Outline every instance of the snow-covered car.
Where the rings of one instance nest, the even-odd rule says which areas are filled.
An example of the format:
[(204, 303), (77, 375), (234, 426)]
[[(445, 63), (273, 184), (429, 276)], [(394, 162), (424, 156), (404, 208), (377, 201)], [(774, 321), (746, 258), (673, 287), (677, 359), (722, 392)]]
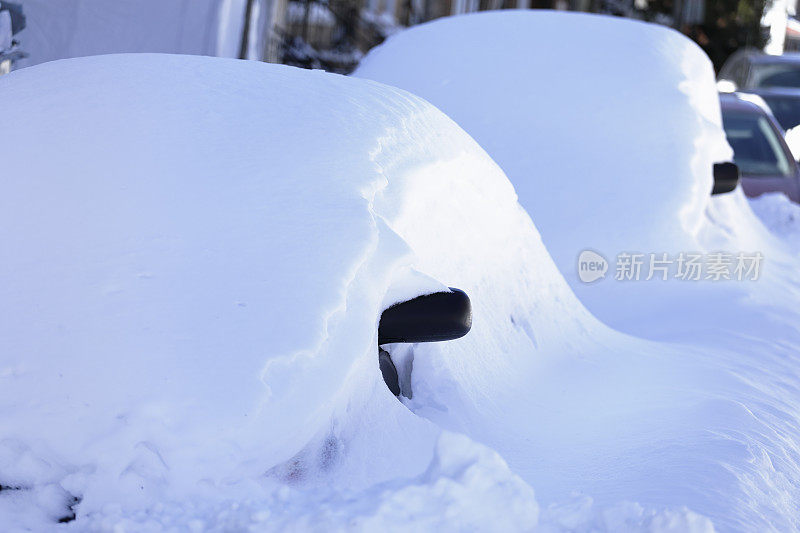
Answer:
[[(747, 397), (723, 395), (737, 384), (707, 347), (654, 343), (619, 334), (592, 317), (570, 291), (502, 170), (472, 138), (443, 113), (415, 95), (374, 82), (268, 64), (188, 56), (122, 55), (66, 60), (20, 69), (0, 79), (0, 113), (13, 133), (0, 146), (0, 158), (7, 161), (0, 186), (0, 469), (0, 518), (5, 528), (50, 531), (63, 519), (67, 530), (200, 530), (392, 528), (467, 530), (587, 529), (625, 524), (638, 528), (708, 531), (712, 522), (684, 506), (697, 507), (721, 523), (780, 524), (755, 515), (773, 509), (739, 484), (753, 469), (747, 455), (720, 443), (717, 434), (774, 454), (781, 450), (757, 440), (768, 429), (750, 420), (739, 404), (759, 412)], [(451, 342), (396, 343), (400, 340), (436, 340), (439, 334), (408, 338), (391, 330), (393, 312), (425, 295), (450, 294), (456, 319), (447, 321), (449, 336), (466, 330), (465, 299), (438, 280), (463, 289), (474, 303), (470, 334)], [(395, 365), (400, 396), (392, 395), (381, 376), (378, 343)], [(778, 414), (787, 406), (745, 390)], [(770, 494), (768, 475), (756, 486)]]
[(773, 115), (784, 130), (788, 130), (800, 124), (800, 54), (790, 53), (778, 56), (766, 54), (758, 50), (746, 49), (732, 54), (721, 68), (718, 77), (718, 88), (726, 93), (740, 92), (754, 94), (762, 98), (769, 106)]
[[(558, 472), (560, 480), (529, 474), (543, 501), (569, 486), (580, 486), (594, 498), (609, 491), (638, 502), (635, 486), (662, 502), (688, 497), (688, 507), (712, 518), (715, 528), (726, 531), (792, 529), (800, 518), (795, 506), (785, 505), (784, 489), (800, 499), (800, 461), (762, 462), (761, 458), (794, 455), (794, 443), (784, 447), (784, 436), (799, 440), (797, 414), (777, 406), (798, 392), (800, 333), (791, 323), (800, 320), (798, 261), (786, 242), (769, 232), (755, 215), (741, 189), (711, 197), (713, 166), (734, 156), (726, 140), (712, 63), (697, 45), (675, 31), (656, 25), (601, 16), (533, 10), (483, 13), (442, 19), (397, 33), (367, 55), (353, 75), (409, 90), (439, 107), (469, 133), (505, 171), (565, 279), (584, 305), (606, 324), (627, 334), (704, 349), (706, 354), (690, 356), (695, 364), (705, 360), (717, 369), (702, 390), (722, 403), (704, 403), (679, 425), (683, 436), (671, 441), (687, 454), (610, 446), (602, 456), (630, 457), (623, 468), (638, 472), (619, 476), (622, 461), (578, 467), (568, 429), (536, 450), (541, 461), (533, 470)], [(732, 276), (717, 283), (711, 273), (734, 257), (762, 257), (761, 278), (743, 284)], [(500, 451), (511, 465), (517, 464), (514, 452), (484, 429), (490, 423), (468, 419), (459, 425)], [(686, 258), (691, 255), (703, 262), (702, 275), (686, 278)], [(718, 376), (739, 376), (750, 385), (719, 388)], [(627, 480), (600, 488), (598, 477)], [(583, 278), (585, 266), (599, 267), (599, 275)], [(518, 392), (528, 406), (544, 401)], [(751, 422), (777, 438), (757, 436)], [(669, 364), (685, 364), (683, 357), (671, 355)], [(660, 432), (662, 417), (655, 416), (653, 431)], [(586, 421), (601, 410), (587, 407)], [(527, 273), (531, 282), (539, 277), (535, 267)], [(570, 457), (554, 466), (552, 455)], [(778, 391), (791, 382), (789, 397)], [(792, 378), (781, 376), (791, 365)], [(551, 420), (537, 411), (536, 420)]]
[[(586, 338), (593, 325), (559, 275), (503, 172), (464, 131), (437, 109), (418, 97), (372, 82), (276, 65), (204, 57), (143, 54), (87, 57), (27, 67), (0, 78), (0, 115), (11, 134), (0, 145), (0, 160), (4, 160), (0, 202), (0, 529), (49, 531), (65, 520), (76, 530), (165, 529), (241, 530), (267, 523), (271, 527), (340, 529), (354, 524), (530, 529), (540, 521), (534, 491), (493, 450), (411, 411), (477, 418), (468, 410), (505, 403), (493, 390), (513, 392), (512, 377), (531, 372), (531, 331), (535, 331), (538, 354), (561, 353), (564, 331), (573, 343)], [(537, 265), (540, 280), (516, 283), (526, 264)], [(460, 336), (471, 326), (467, 292), (475, 303), (472, 332), (461, 340), (419, 343)], [(387, 379), (401, 401), (386, 388), (386, 352), (398, 377)], [(530, 314), (528, 304), (538, 299), (538, 313)], [(457, 293), (438, 279), (465, 290)]]
[[(424, 98), (443, 110), (480, 143), (505, 171), (566, 280), (591, 311), (614, 327), (642, 335), (642, 330), (630, 327), (636, 322), (660, 328), (675, 321), (653, 318), (652, 296), (635, 298), (632, 292), (659, 290), (646, 284), (584, 283), (577, 274), (578, 258), (586, 249), (597, 252), (609, 261), (623, 252), (678, 254), (681, 250), (707, 250), (720, 245), (706, 211), (722, 203), (746, 203), (734, 193), (712, 196), (715, 164), (731, 161), (732, 153), (723, 131), (713, 68), (707, 56), (688, 38), (663, 26), (598, 15), (531, 11), (472, 14), (424, 24), (394, 35), (367, 55), (353, 75), (400, 87)], [(531, 53), (563, 39), (563, 35), (583, 35), (592, 46), (564, 46), (549, 54)], [(674, 298), (676, 288), (659, 297)], [(624, 306), (614, 304), (621, 298), (628, 303)], [(756, 220), (750, 213), (747, 224)]]
[(727, 139), (734, 152), (734, 160), (740, 169), (742, 190), (749, 196), (754, 197), (769, 192), (781, 192), (794, 202), (800, 202), (800, 169), (784, 139), (782, 130), (773, 117), (758, 105), (731, 94), (720, 94), (723, 123)]
[[(569, 19), (554, 13), (500, 13), (420, 25), (419, 31), (451, 28), (410, 67), (435, 69), (514, 66), (474, 76), (482, 103), (509, 105), (496, 111), (472, 105), (489, 127), (493, 117), (520, 121), (493, 124), (510, 135), (485, 146), (510, 146), (495, 157), (520, 185), (516, 190), (496, 161), (458, 124), (423, 98), (382, 83), (253, 62), (157, 55), (87, 57), (24, 68), (0, 80), (0, 115), (13, 133), (0, 146), (4, 166), (0, 193), (0, 485), (21, 490), (0, 490), (0, 522), (11, 529), (101, 531), (387, 530), (632, 531), (789, 530), (800, 518), (800, 463), (796, 459), (800, 376), (796, 265), (751, 222), (741, 192), (710, 197), (713, 164), (728, 156), (710, 64), (682, 36), (651, 25), (580, 16), (581, 31), (565, 31)], [(695, 299), (662, 312), (666, 343), (620, 333), (594, 317), (574, 295), (544, 243), (579, 243), (574, 225), (585, 232), (584, 241), (631, 237), (666, 246), (754, 242), (775, 266), (757, 283), (667, 283), (650, 305), (665, 306), (692, 289)], [(530, 111), (586, 96), (585, 86), (560, 86), (538, 95), (527, 84), (542, 74), (497, 51), (520, 50), (536, 35), (555, 43), (565, 35), (581, 35), (635, 57), (637, 70), (617, 69), (604, 50), (589, 58), (572, 84), (614, 69), (618, 85), (596, 84), (609, 109), (579, 99), (578, 116), (594, 108), (600, 115), (565, 122), (568, 105), (538, 117)], [(474, 318), (469, 335), (448, 342), (408, 343), (390, 327), (394, 304), (441, 293), (454, 300), (455, 332), (466, 330), (465, 301), (448, 284), (469, 293)], [(638, 286), (612, 293), (605, 303), (652, 320)], [(400, 395), (392, 395), (381, 376), (379, 343), (397, 370)], [(578, 52), (537, 54), (541, 67), (560, 68), (593, 47)], [(537, 179), (546, 213), (536, 210), (520, 169)], [(559, 184), (582, 176), (592, 178), (563, 205)], [(621, 147), (645, 139), (652, 153), (624, 152)], [(530, 158), (528, 167), (500, 157), (513, 151)], [(621, 89), (636, 113), (617, 108)], [(454, 63), (452, 46), (475, 57)], [(551, 225), (541, 236), (531, 217)], [(669, 105), (652, 111), (654, 94)], [(461, 86), (455, 76), (447, 90), (457, 94)], [(513, 89), (518, 100), (496, 98)], [(569, 220), (554, 227), (556, 211)]]

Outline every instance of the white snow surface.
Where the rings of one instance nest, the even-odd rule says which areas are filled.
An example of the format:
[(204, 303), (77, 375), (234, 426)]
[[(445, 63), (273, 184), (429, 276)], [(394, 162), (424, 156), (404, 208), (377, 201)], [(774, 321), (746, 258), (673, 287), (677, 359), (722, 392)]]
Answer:
[(785, 138), (786, 142), (790, 149), (793, 155), (796, 159), (800, 159), (800, 128), (796, 126), (796, 127), (788, 129), (785, 133)]
[(778, 237), (790, 243), (792, 250), (796, 251), (800, 250), (800, 206), (794, 203), (785, 195), (779, 192), (765, 193), (748, 201), (753, 211), (770, 231)]
[[(731, 200), (711, 201), (712, 164), (730, 159), (732, 153), (724, 137), (711, 63), (698, 47), (682, 35), (663, 26), (610, 17), (536, 10), (482, 13), (443, 19), (396, 34), (368, 54), (354, 74), (406, 89), (432, 102), (462, 126), (507, 173), (561, 272), (589, 309), (615, 328), (655, 337), (652, 300), (662, 287), (603, 282), (586, 286), (576, 276), (577, 257), (584, 250), (596, 250), (613, 262), (619, 253), (677, 253), (681, 251), (711, 251), (720, 242), (719, 223), (708, 221), (717, 203), (729, 204)], [(755, 219), (747, 212), (731, 222), (748, 228)], [(684, 292), (671, 283), (665, 297)], [(736, 241), (733, 252), (752, 251)], [(581, 40), (563, 41), (563, 35), (581, 36)], [(628, 305), (616, 304), (622, 298)]]
[[(515, 397), (489, 399), (493, 390), (530, 386), (523, 377), (569, 346), (593, 345), (589, 332), (615, 339), (580, 307), (557, 272), (502, 172), (466, 134), (432, 106), (402, 91), (359, 80), (271, 65), (186, 56), (126, 55), (63, 60), (18, 71), (0, 80), (0, 110), (13, 134), (1, 148), (4, 167), (0, 232), (3, 251), (0, 320), (0, 513), (10, 528), (50, 529), (76, 496), (77, 520), (62, 527), (76, 529), (229, 529), (261, 524), (265, 528), (417, 525), (457, 530), (464, 526), (528, 529), (539, 523), (539, 506), (529, 485), (494, 452), (415, 415), (388, 392), (380, 377), (376, 357), (376, 325), (381, 310), (396, 301), (451, 285), (465, 288), (476, 301), (474, 331), (464, 340), (429, 347), (415, 376), (444, 382), (413, 401), (430, 413), (483, 419)], [(568, 500), (545, 515), (552, 524), (627, 521), (633, 524), (709, 524), (688, 511), (621, 505), (608, 518), (588, 499)], [(541, 431), (528, 422), (511, 444), (517, 461), (530, 465), (519, 443)], [(505, 282), (534, 267), (542, 276), (518, 284)], [(469, 250), (480, 250), (488, 256), (478, 263)]]
[[(436, 105), (467, 131), (505, 171), (563, 276), (585, 306), (603, 322), (626, 333), (663, 342), (690, 344), (702, 354), (686, 352), (698, 390), (678, 376), (677, 382), (691, 390), (651, 401), (675, 413), (677, 397), (695, 405), (682, 415), (683, 436), (674, 441), (663, 436), (644, 440), (661, 442), (646, 453), (650, 480), (622, 481), (634, 468), (614, 458), (615, 473), (589, 468), (589, 476), (565, 475), (584, 488), (588, 477), (605, 475), (616, 480), (615, 487), (596, 488), (591, 495), (619, 491), (635, 501), (643, 501), (642, 493), (674, 504), (679, 500), (712, 519), (719, 530), (797, 529), (800, 486), (798, 396), (800, 389), (800, 288), (797, 259), (790, 238), (770, 232), (753, 213), (741, 190), (711, 198), (712, 164), (731, 157), (723, 132), (711, 63), (698, 47), (680, 34), (664, 27), (616, 18), (535, 10), (531, 12), (491, 12), (442, 19), (396, 34), (367, 55), (354, 75), (406, 89)], [(634, 253), (760, 253), (765, 257), (758, 282), (615, 281), (613, 261), (621, 252)], [(612, 264), (606, 279), (591, 285), (580, 282), (576, 270), (578, 253), (588, 249), (602, 253)], [(551, 484), (529, 474), (541, 500), (553, 495)], [(573, 456), (564, 452), (562, 472), (577, 466)], [(514, 466), (515, 460), (500, 444), (492, 444)], [(674, 370), (684, 358), (670, 354), (669, 365)], [(689, 497), (684, 485), (693, 484), (698, 491)], [(707, 400), (695, 402), (693, 394), (707, 394)], [(626, 453), (616, 444), (608, 453)], [(617, 352), (613, 360), (622, 364), (624, 356)], [(701, 365), (715, 368), (704, 376)], [(652, 363), (638, 362), (652, 371)]]
[[(0, 115), (13, 133), (0, 146), (4, 170), (0, 200), (0, 481), (0, 518), (11, 530), (194, 531), (313, 529), (488, 529), (562, 531), (685, 531), (791, 529), (800, 520), (797, 342), (785, 332), (796, 316), (750, 296), (757, 329), (774, 320), (762, 337), (711, 330), (693, 344), (644, 340), (615, 332), (586, 312), (557, 269), (507, 177), (473, 139), (435, 107), (410, 93), (369, 81), (260, 63), (188, 56), (122, 55), (65, 60), (23, 69), (0, 79)], [(474, 303), (473, 329), (465, 338), (445, 343), (389, 347), (404, 376), (411, 370), (411, 397), (398, 402), (383, 384), (377, 364), (377, 320), (391, 303), (446, 287), (464, 288)], [(709, 226), (709, 236), (752, 233), (763, 244), (767, 231), (746, 218), (727, 233), (717, 230), (747, 203), (738, 195), (711, 205), (722, 222)], [(758, 283), (773, 295), (797, 290), (777, 278)], [(78, 519), (56, 527), (71, 503)]]

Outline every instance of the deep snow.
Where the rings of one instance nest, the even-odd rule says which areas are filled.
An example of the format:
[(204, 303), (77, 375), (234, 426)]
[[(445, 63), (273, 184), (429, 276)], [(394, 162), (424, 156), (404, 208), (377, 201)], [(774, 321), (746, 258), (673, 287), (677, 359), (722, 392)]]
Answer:
[[(558, 529), (709, 530), (711, 522), (684, 508), (697, 506), (736, 523), (764, 524), (753, 512), (783, 512), (767, 482), (755, 481), (763, 500), (737, 483), (744, 475), (761, 474), (742, 449), (721, 447), (732, 431), (746, 441), (764, 430), (756, 420), (743, 427), (737, 405), (700, 386), (733, 387), (732, 377), (704, 362), (688, 347), (660, 345), (616, 334), (592, 318), (573, 297), (502, 172), (460, 128), (424, 101), (401, 91), (362, 80), (257, 63), (194, 57), (137, 55), (96, 57), (56, 62), (18, 71), (0, 80), (0, 111), (15, 134), (0, 149), (5, 166), (0, 205), (0, 239), (4, 252), (0, 305), (0, 485), (20, 490), (0, 490), (0, 513), (11, 527), (50, 528), (76, 496), (77, 519), (62, 528), (156, 530), (307, 527), (386, 527)], [(392, 397), (379, 377), (375, 329), (380, 310), (397, 300), (441, 288), (443, 284), (464, 288), (475, 302), (474, 331), (461, 340), (413, 348), (413, 398), (402, 404)], [(723, 421), (713, 411), (719, 404), (730, 413)]]
[[(415, 27), (390, 38), (367, 56), (354, 74), (409, 90), (436, 105), (463, 127), (505, 171), (567, 282), (587, 307), (603, 321), (620, 330), (657, 339), (672, 339), (678, 332), (693, 340), (695, 324), (712, 322), (718, 329), (730, 326), (731, 317), (707, 313), (705, 292), (725, 293), (725, 298), (747, 298), (751, 288), (740, 284), (698, 288), (697, 283), (614, 283), (614, 263), (619, 253), (667, 254), (674, 258), (679, 252), (763, 252), (769, 263), (780, 262), (784, 254), (757, 223), (740, 192), (711, 199), (712, 164), (730, 159), (732, 153), (724, 137), (712, 65), (705, 55), (689, 38), (662, 26), (612, 17), (535, 10), (527, 12), (491, 12), (448, 18)], [(611, 264), (607, 281), (586, 285), (580, 281), (576, 271), (579, 254), (586, 249), (600, 252)], [(582, 46), (573, 41), (559, 45), (561, 35), (580, 35)], [(673, 316), (679, 307), (683, 319)], [(527, 52), (547, 48), (548, 53)], [(776, 270), (764, 268), (767, 277)]]
[[(711, 63), (694, 43), (668, 28), (623, 19), (538, 11), (526, 12), (490, 12), (438, 20), (398, 33), (368, 55), (354, 74), (409, 90), (433, 103), (461, 125), (506, 172), (565, 279), (588, 309), (604, 322), (624, 332), (657, 340), (690, 344), (701, 352), (686, 355), (693, 363), (717, 369), (700, 378), (697, 392), (708, 397), (695, 403), (685, 391), (652, 402), (654, 407), (664, 401), (673, 413), (679, 397), (692, 405), (689, 416), (675, 423), (684, 436), (673, 441), (662, 436), (644, 440), (661, 442), (646, 452), (650, 481), (625, 479), (630, 468), (620, 456), (609, 460), (618, 485), (590, 491), (594, 496), (618, 490), (637, 502), (646, 497), (688, 503), (724, 530), (795, 529), (798, 522), (798, 417), (800, 290), (795, 252), (757, 220), (741, 192), (710, 198), (712, 164), (732, 155), (724, 137)], [(614, 281), (614, 258), (621, 253), (759, 253), (765, 258), (758, 282)], [(591, 284), (581, 283), (576, 272), (578, 254), (587, 249), (601, 252), (611, 263), (608, 279)], [(541, 500), (552, 496), (551, 485), (540, 472), (523, 475), (535, 485)], [(573, 485), (600, 487), (580, 470), (565, 475)], [(557, 384), (574, 382), (582, 372), (570, 361), (573, 376), (565, 370)], [(516, 462), (501, 444), (490, 441), (514, 469)], [(566, 452), (560, 472), (576, 466), (575, 457)], [(608, 364), (631, 365), (618, 352)], [(546, 454), (549, 467), (561, 448), (554, 447)], [(620, 429), (617, 424), (607, 433), (595, 436), (598, 443)], [(676, 369), (682, 358), (669, 354), (669, 365)], [(652, 406), (628, 407), (640, 416)], [(693, 485), (700, 493), (687, 497), (687, 486)], [(572, 431), (585, 431), (585, 422), (572, 425)], [(463, 431), (476, 437), (471, 420)], [(618, 439), (608, 454), (620, 454)], [(528, 280), (540, 275), (531, 268)]]
[[(504, 173), (466, 133), (422, 98), (373, 82), (271, 65), (208, 58), (146, 55), (97, 57), (51, 63), (16, 72), (0, 80), (0, 111), (16, 134), (0, 147), (0, 159), (9, 161), (0, 192), (0, 280), (0, 484), (25, 489), (0, 492), (0, 517), (42, 530), (66, 513), (70, 495), (82, 498), (68, 530), (181, 530), (379, 528), (706, 531), (714, 524), (721, 530), (791, 529), (798, 521), (798, 388), (792, 259), (779, 240), (758, 224), (740, 195), (709, 201), (710, 174), (684, 176), (683, 188), (665, 192), (701, 206), (701, 238), (726, 246), (735, 238), (784, 255), (771, 278), (722, 290), (707, 284), (686, 285), (685, 293), (707, 303), (694, 312), (727, 314), (745, 324), (738, 334), (699, 323), (693, 336), (689, 318), (671, 323), (671, 342), (645, 341), (610, 330), (584, 310), (559, 272)], [(392, 302), (448, 285), (463, 288), (474, 300), (473, 332), (449, 343), (390, 348), (395, 357), (413, 355), (412, 398), (397, 402), (380, 380), (375, 343), (378, 315)], [(689, 134), (717, 140), (718, 117)], [(694, 117), (679, 99), (672, 102), (680, 116)], [(614, 218), (594, 232), (615, 231)], [(692, 83), (705, 88), (703, 68)]]

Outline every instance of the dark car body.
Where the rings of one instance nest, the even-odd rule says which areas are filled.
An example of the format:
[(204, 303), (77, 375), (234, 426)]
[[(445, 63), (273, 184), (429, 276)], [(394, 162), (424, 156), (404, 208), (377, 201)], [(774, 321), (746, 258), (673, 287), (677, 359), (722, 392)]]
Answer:
[(743, 50), (734, 54), (728, 59), (720, 70), (717, 80), (727, 83), (729, 90), (756, 94), (763, 98), (770, 107), (776, 119), (783, 129), (788, 130), (800, 124), (800, 53), (793, 53), (776, 56), (753, 50)]
[(775, 119), (784, 130), (788, 130), (800, 125), (800, 88), (777, 88), (757, 88), (744, 91), (745, 92), (758, 95), (767, 103), (770, 108)]
[(789, 53), (782, 55), (769, 55), (760, 51), (745, 49), (732, 54), (719, 71), (718, 79), (733, 83), (736, 91), (745, 91), (749, 92), (753, 89), (773, 88), (777, 87), (800, 88), (800, 53)]
[(734, 151), (734, 162), (738, 165), (741, 175), (741, 185), (746, 195), (752, 197), (768, 192), (781, 192), (794, 202), (800, 203), (800, 169), (783, 137), (783, 131), (773, 117), (758, 105), (742, 99), (732, 94), (721, 94), (720, 98), (723, 122), (727, 139)]

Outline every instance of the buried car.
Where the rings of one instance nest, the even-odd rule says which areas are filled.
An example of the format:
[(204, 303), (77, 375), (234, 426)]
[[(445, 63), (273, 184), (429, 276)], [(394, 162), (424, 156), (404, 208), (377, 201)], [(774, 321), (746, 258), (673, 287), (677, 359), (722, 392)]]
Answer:
[[(440, 341), (464, 336), (472, 325), (469, 292), (499, 293), (463, 250), (482, 249), (511, 265), (499, 250), (509, 249), (500, 222), (504, 215), (536, 236), (502, 172), (458, 126), (420, 98), (369, 82), (260, 63), (186, 56), (120, 55), (68, 60), (22, 69), (0, 79), (3, 126), (14, 132), (0, 149), (5, 164), (0, 205), (0, 242), (4, 251), (0, 279), (0, 522), (12, 529), (48, 530), (60, 521), (73, 521), (80, 530), (133, 519), (138, 511), (159, 506), (168, 521), (185, 512), (184, 523), (233, 499), (271, 497), (270, 484), (317, 483), (355, 490), (426, 472), (442, 431), (411, 413), (386, 389), (400, 390), (391, 354), (402, 344)], [(537, 515), (530, 489), (492, 455), (480, 460), (512, 490), (487, 497), (499, 508), (521, 504), (505, 521), (526, 528)], [(474, 525), (498, 516), (487, 508), (469, 520)], [(444, 201), (440, 190), (458, 188), (459, 202)], [(556, 283), (556, 270), (544, 262), (549, 284)], [(444, 279), (466, 291), (452, 290), (436, 280)], [(411, 369), (404, 358), (403, 378)]]
[[(634, 436), (623, 447), (608, 443), (602, 454), (594, 453), (605, 438), (599, 431), (589, 438), (590, 427), (606, 426), (622, 431), (631, 425), (596, 421), (607, 412), (586, 403), (581, 430), (548, 422), (564, 418), (562, 410), (550, 418), (535, 407), (547, 403), (541, 389), (549, 385), (572, 406), (579, 391), (562, 389), (578, 379), (580, 363), (571, 358), (563, 379), (545, 379), (549, 363), (542, 363), (536, 374), (518, 373), (530, 392), (516, 394), (504, 404), (489, 396), (483, 417), (439, 413), (456, 402), (426, 401), (438, 421), (454, 418), (453, 427), (466, 428), (499, 451), (513, 466), (522, 452), (534, 449), (540, 460), (526, 472), (542, 500), (580, 485), (595, 500), (610, 492), (637, 502), (643, 492), (660, 502), (684, 500), (689, 508), (711, 517), (719, 531), (792, 530), (800, 517), (795, 502), (800, 498), (800, 462), (791, 459), (777, 463), (767, 457), (794, 457), (798, 433), (798, 336), (797, 262), (754, 216), (741, 189), (711, 196), (713, 173), (726, 167), (729, 187), (737, 181), (731, 166), (716, 167), (734, 154), (726, 140), (712, 64), (699, 47), (675, 31), (657, 25), (594, 15), (527, 10), (473, 14), (441, 19), (399, 32), (369, 52), (353, 75), (409, 90), (441, 108), (482, 145), (506, 172), (564, 277), (589, 310), (613, 328), (633, 335), (699, 347), (708, 352), (690, 356), (694, 363), (704, 361), (716, 368), (697, 389), (681, 381), (675, 398), (700, 392), (709, 395), (681, 416), (669, 408), (652, 418), (654, 435), (679, 418), (680, 437), (662, 438), (645, 460)], [(726, 278), (716, 283), (707, 271), (691, 280), (680, 279), (681, 262), (689, 254), (723, 261), (750, 254), (769, 258), (760, 278), (746, 283)], [(501, 443), (507, 427), (494, 421), (522, 412), (549, 436), (542, 440), (519, 419), (517, 448)], [(579, 276), (580, 259), (585, 252), (602, 264), (601, 276), (587, 281)], [(588, 459), (580, 463), (576, 440), (583, 437)], [(413, 401), (424, 403), (425, 392), (417, 382)], [(735, 376), (743, 382), (719, 387), (724, 376)], [(595, 353), (586, 360), (603, 359), (597, 370), (614, 362)], [(525, 278), (535, 283), (540, 273), (533, 266)], [(594, 375), (581, 384), (594, 387), (601, 379)], [(668, 366), (679, 364), (683, 357), (673, 353)], [(620, 403), (633, 411), (637, 404), (627, 398)], [(620, 471), (628, 472), (622, 483), (614, 483)], [(707, 260), (702, 269), (719, 266)]]
[[(11, 529), (50, 531), (63, 519), (72, 530), (204, 529), (213, 531), (374, 528), (524, 530), (570, 523), (588, 530), (607, 516), (642, 529), (659, 522), (683, 531), (708, 531), (709, 521), (681, 507), (688, 504), (753, 524), (753, 505), (735, 483), (746, 459), (724, 454), (705, 433), (708, 391), (728, 385), (718, 366), (704, 364), (692, 347), (660, 345), (617, 334), (592, 317), (569, 290), (503, 172), (462, 128), (421, 98), (383, 84), (261, 63), (186, 56), (129, 55), (80, 58), (21, 69), (0, 81), (0, 110), (14, 133), (0, 149), (7, 160), (0, 199), (0, 439), (0, 521)], [(732, 423), (715, 429), (754, 439), (763, 429)], [(723, 462), (735, 475), (692, 478), (698, 466), (717, 473)], [(719, 510), (713, 495), (722, 485), (731, 505)], [(598, 499), (573, 501), (577, 489)], [(690, 442), (692, 454), (672, 443)]]
[[(71, 530), (247, 529), (384, 529), (401, 526), (430, 530), (619, 529), (709, 531), (712, 523), (684, 507), (712, 516), (722, 530), (786, 528), (797, 518), (797, 462), (753, 461), (753, 457), (792, 457), (787, 438), (797, 426), (790, 353), (778, 369), (785, 396), (774, 399), (775, 384), (764, 377), (774, 351), (752, 349), (758, 363), (734, 367), (719, 347), (650, 342), (614, 332), (592, 317), (569, 290), (503, 172), (455, 122), (420, 98), (386, 85), (254, 62), (167, 56), (111, 56), (57, 62), (22, 70), (0, 81), (0, 109), (15, 133), (0, 149), (8, 161), (0, 195), (0, 297), (0, 483), (0, 511), (1, 523), (44, 531), (74, 514)], [(709, 202), (710, 174), (722, 151), (698, 159), (693, 201)], [(388, 354), (398, 375), (399, 400), (388, 391), (379, 369), (380, 348)], [(437, 318), (409, 335), (408, 321), (423, 318), (420, 305)], [(685, 112), (696, 136), (711, 126)], [(471, 325), (466, 298), (440, 281), (462, 288), (474, 304)], [(470, 334), (450, 342), (403, 343), (397, 341), (439, 340), (465, 332)], [(672, 184), (656, 192), (681, 197), (687, 192)], [(435, 311), (445, 294), (447, 313)], [(675, 50), (641, 46), (668, 55)]]
[(769, 192), (781, 192), (794, 202), (800, 202), (800, 169), (784, 139), (782, 130), (772, 117), (763, 109), (754, 103), (739, 98), (735, 95), (720, 94), (722, 116), (726, 137), (734, 152), (734, 160), (740, 169), (742, 189), (748, 196), (753, 197)]

